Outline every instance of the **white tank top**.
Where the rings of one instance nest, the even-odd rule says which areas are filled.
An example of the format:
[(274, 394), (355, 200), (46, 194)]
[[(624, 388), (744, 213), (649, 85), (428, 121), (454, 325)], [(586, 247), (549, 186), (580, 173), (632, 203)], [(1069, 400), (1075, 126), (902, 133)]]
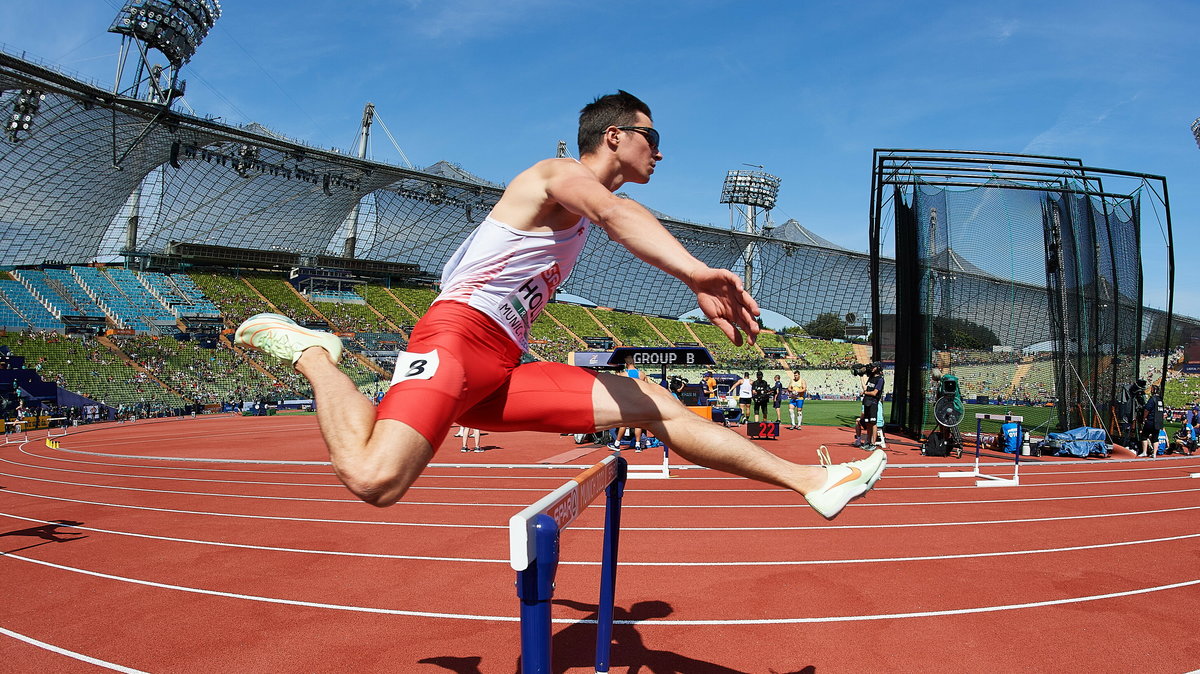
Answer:
[(517, 230), (489, 216), (468, 237), (445, 265), (442, 276), (442, 291), (434, 302), (448, 300), (463, 302), (494, 319), (522, 350), (527, 350), (529, 329), (557, 288), (571, 273), (586, 241), (590, 221), (582, 217), (572, 228), (550, 232), (529, 232)]

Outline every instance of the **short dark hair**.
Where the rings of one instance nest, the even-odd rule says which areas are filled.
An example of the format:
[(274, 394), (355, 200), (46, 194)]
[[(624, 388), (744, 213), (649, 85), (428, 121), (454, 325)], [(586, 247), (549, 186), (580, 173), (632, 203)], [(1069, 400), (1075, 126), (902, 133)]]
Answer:
[(610, 126), (632, 125), (636, 120), (636, 115), (639, 111), (652, 119), (650, 109), (643, 101), (623, 90), (618, 90), (617, 94), (609, 94), (597, 98), (580, 111), (577, 145), (580, 156), (596, 149), (599, 145), (604, 132)]

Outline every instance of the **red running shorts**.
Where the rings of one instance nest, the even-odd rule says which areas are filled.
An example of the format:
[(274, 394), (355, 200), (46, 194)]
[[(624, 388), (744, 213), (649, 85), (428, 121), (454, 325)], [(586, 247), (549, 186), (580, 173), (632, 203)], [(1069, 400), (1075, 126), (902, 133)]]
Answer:
[(496, 322), (481, 312), (461, 302), (443, 301), (435, 303), (414, 328), (406, 351), (399, 354), (393, 383), (377, 408), (377, 419), (394, 419), (413, 427), (436, 451), (453, 423), (489, 431), (537, 431), (559, 433), (589, 433), (595, 431), (592, 391), (597, 375), (588, 369), (558, 363), (540, 362), (520, 364), (522, 351)]

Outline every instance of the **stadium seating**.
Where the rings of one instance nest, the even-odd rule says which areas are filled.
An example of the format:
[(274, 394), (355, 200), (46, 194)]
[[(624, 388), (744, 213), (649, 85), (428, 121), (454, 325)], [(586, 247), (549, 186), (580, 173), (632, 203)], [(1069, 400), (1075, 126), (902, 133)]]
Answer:
[(4, 279), (0, 281), (0, 303), (5, 311), (2, 320), (16, 329), (55, 330), (63, 330), (63, 325), (42, 302), (35, 298), (28, 288), (16, 280)]
[(689, 332), (685, 324), (677, 320), (661, 318), (662, 317), (645, 317), (647, 321), (659, 331), (672, 345), (682, 343), (698, 343), (696, 337)]
[(15, 334), (0, 335), (0, 343), (10, 348), (12, 352), (25, 357), (26, 367), (37, 370), (43, 379), (107, 405), (114, 406), (155, 405), (173, 408), (182, 406), (188, 402), (166, 389), (143, 372), (132, 367), (98, 340), (70, 338), (54, 333), (35, 333)]
[(277, 276), (246, 276), (246, 280), (274, 306), (277, 313), (285, 315), (301, 324), (308, 323), (321, 320), (312, 311), (301, 297), (285, 279)]
[(797, 361), (794, 366), (801, 369), (824, 368), (848, 368), (857, 361), (852, 344), (848, 343), (830, 341), (806, 337), (790, 336), (781, 339), (788, 343)]
[(337, 302), (313, 301), (314, 305), (319, 312), (327, 318), (331, 326), (338, 332), (390, 332), (396, 330), (383, 319), (364, 304), (361, 296), (355, 295), (361, 303), (353, 304)]
[(418, 316), (424, 315), (428, 310), (437, 294), (434, 290), (426, 288), (412, 288), (400, 286), (395, 286), (390, 289), (393, 295), (410, 311)]
[(64, 314), (74, 314), (72, 303), (60, 293), (58, 289), (52, 286), (44, 270), (14, 270), (11, 274), (12, 278), (20, 283), (29, 290), (31, 294), (41, 302), (55, 317), (60, 318)]
[(630, 346), (663, 347), (668, 345), (650, 326), (644, 317), (639, 315), (597, 308), (589, 311), (618, 341), (619, 345)]
[(227, 325), (234, 326), (253, 315), (273, 309), (248, 285), (239, 277), (227, 276), (214, 273), (192, 272), (188, 276), (197, 288), (215, 305), (227, 320)]
[(418, 317), (402, 305), (383, 287), (374, 285), (363, 285), (358, 289), (365, 301), (382, 314), (398, 328), (407, 332), (415, 324)]
[[(106, 318), (105, 314), (93, 298), (89, 296), (70, 269), (45, 269), (44, 273), (47, 285), (58, 292), (70, 305), (70, 311), (65, 307), (63, 313), (94, 318)], [(32, 274), (32, 271), (22, 271), (23, 276), (27, 273)]]
[(141, 332), (149, 332), (151, 327), (136, 308), (134, 303), (114, 282), (112, 278), (97, 267), (71, 267), (70, 272), (84, 290), (117, 326)]
[(157, 272), (140, 272), (139, 278), (153, 297), (169, 309), (173, 316), (179, 318), (188, 317), (219, 318), (221, 314), (215, 305), (205, 297), (189, 276), (182, 274), (169, 275)]
[(544, 360), (555, 362), (568, 362), (567, 357), (570, 352), (575, 351), (587, 350), (584, 343), (563, 330), (548, 314), (544, 313), (532, 324), (530, 332), (531, 351)]
[(586, 308), (578, 305), (558, 302), (552, 302), (546, 306), (545, 311), (552, 315), (572, 333), (581, 339), (594, 338), (609, 338), (609, 337)]

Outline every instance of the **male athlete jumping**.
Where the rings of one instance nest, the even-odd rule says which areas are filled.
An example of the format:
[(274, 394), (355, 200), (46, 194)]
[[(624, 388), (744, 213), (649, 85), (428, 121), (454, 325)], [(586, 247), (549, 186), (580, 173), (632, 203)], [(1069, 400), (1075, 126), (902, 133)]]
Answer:
[(732, 271), (711, 268), (694, 258), (642, 205), (612, 194), (625, 183), (647, 184), (662, 156), (649, 107), (624, 91), (596, 99), (581, 110), (578, 140), (580, 159), (543, 159), (513, 179), (487, 218), (468, 237), (443, 268), (441, 293), (413, 330), (407, 352), (400, 352), (391, 387), (377, 409), (337, 367), (342, 342), (333, 334), (305, 329), (279, 314), (259, 314), (248, 319), (236, 330), (235, 341), (288, 361), (312, 383), (320, 428), (338, 477), (359, 498), (378, 507), (395, 504), (424, 469), (454, 422), (489, 431), (531, 430), (558, 433), (590, 433), (598, 429), (628, 426), (645, 428), (688, 461), (798, 491), (821, 515), (832, 519), (848, 501), (866, 492), (880, 476), (887, 460), (881, 450), (860, 461), (828, 466), (802, 466), (779, 458), (729, 430), (691, 412), (659, 385), (558, 363), (537, 362), (519, 365), (531, 324), (574, 267), (592, 224), (646, 262), (676, 277), (693, 291), (704, 314), (736, 344), (756, 338), (759, 308)]

